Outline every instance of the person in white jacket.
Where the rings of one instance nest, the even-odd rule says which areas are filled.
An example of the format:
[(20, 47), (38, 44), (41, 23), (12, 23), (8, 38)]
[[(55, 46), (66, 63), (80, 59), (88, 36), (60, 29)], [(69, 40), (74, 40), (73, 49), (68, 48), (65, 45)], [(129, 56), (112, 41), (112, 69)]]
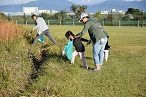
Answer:
[(36, 22), (37, 25), (32, 29), (32, 31), (36, 29), (37, 29), (38, 34), (35, 38), (33, 44), (36, 44), (39, 38), (45, 35), (55, 44), (57, 44), (56, 40), (51, 36), (49, 29), (45, 21), (42, 17), (37, 17), (36, 15), (32, 15), (32, 19)]

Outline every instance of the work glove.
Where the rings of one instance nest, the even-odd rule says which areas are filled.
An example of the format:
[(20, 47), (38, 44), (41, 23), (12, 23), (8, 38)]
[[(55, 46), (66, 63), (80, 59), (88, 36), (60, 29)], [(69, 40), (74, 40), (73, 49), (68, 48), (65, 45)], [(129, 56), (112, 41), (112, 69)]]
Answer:
[(30, 30), (32, 31), (28, 34), (31, 35), (33, 31), (34, 30)]
[(62, 51), (62, 57), (65, 53), (65, 50)]
[(105, 42), (103, 38), (101, 40), (101, 44), (104, 44)]

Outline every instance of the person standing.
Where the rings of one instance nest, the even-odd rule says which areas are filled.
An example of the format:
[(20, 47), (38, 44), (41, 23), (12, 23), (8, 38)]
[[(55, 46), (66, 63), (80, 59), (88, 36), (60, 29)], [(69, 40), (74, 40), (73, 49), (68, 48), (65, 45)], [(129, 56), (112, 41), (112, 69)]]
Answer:
[(81, 37), (88, 31), (90, 38), (92, 42), (93, 50), (93, 57), (94, 59), (95, 67), (94, 71), (98, 71), (96, 72), (100, 71), (103, 63), (104, 57), (104, 49), (107, 42), (107, 36), (108, 36), (103, 29), (102, 25), (100, 23), (93, 19), (89, 17), (86, 13), (82, 13), (80, 17), (79, 23), (80, 22), (82, 22), (84, 25), (84, 27), (81, 32), (76, 35), (76, 37)]
[(40, 38), (45, 35), (55, 44), (57, 44), (56, 40), (51, 36), (49, 29), (45, 21), (42, 17), (37, 17), (36, 15), (32, 15), (32, 19), (36, 22), (36, 26), (32, 29), (32, 31), (36, 29), (37, 29), (38, 33), (38, 34), (35, 38), (33, 44), (36, 44), (39, 38)]

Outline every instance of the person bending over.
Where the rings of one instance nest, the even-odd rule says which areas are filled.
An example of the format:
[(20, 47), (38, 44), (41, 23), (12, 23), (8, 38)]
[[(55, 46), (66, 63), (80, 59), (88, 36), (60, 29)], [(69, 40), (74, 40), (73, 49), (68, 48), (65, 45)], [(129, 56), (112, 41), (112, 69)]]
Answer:
[[(37, 29), (38, 31), (37, 30), (38, 34), (35, 38), (33, 44), (36, 44), (39, 38), (40, 38), (45, 35), (55, 44), (57, 44), (56, 40), (51, 36), (49, 29), (45, 21), (42, 17), (37, 17), (36, 15), (32, 15), (32, 18), (36, 23), (37, 24), (32, 30), (33, 33), (33, 30)], [(30, 33), (30, 35), (31, 35), (31, 34)]]

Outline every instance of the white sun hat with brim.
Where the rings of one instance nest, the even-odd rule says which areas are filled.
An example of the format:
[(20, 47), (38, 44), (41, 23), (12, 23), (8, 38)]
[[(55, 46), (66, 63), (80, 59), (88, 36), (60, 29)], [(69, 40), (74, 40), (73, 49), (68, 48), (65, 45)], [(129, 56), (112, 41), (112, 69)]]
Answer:
[(79, 22), (81, 22), (81, 21), (84, 17), (88, 17), (88, 14), (87, 13), (83, 13), (80, 15), (80, 19)]

